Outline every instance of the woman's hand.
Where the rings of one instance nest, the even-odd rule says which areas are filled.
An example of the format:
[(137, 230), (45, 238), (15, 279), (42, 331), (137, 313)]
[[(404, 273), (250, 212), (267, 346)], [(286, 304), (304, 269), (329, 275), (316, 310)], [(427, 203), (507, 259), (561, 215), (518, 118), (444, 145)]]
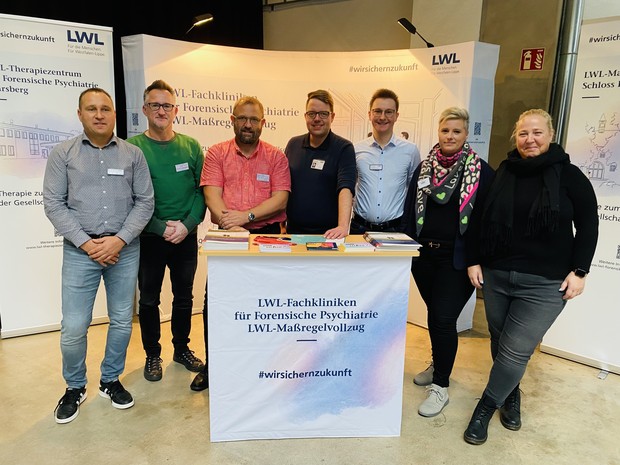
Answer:
[(564, 293), (563, 298), (565, 300), (569, 300), (574, 298), (578, 296), (583, 293), (585, 286), (586, 277), (577, 277), (573, 271), (571, 271), (562, 283), (560, 287), (559, 291)]
[(484, 282), (482, 269), (480, 265), (475, 265), (468, 267), (467, 271), (470, 281), (474, 287), (478, 289), (482, 289)]

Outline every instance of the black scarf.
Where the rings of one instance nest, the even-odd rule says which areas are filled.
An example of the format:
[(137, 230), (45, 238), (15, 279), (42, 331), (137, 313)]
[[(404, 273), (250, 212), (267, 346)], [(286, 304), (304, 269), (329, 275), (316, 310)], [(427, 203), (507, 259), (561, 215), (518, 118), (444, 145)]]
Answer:
[(564, 165), (570, 163), (569, 157), (559, 144), (551, 143), (548, 151), (538, 156), (530, 158), (522, 158), (516, 149), (508, 153), (507, 159), (503, 161), (498, 169), (487, 198), (483, 213), (482, 245), (484, 255), (492, 256), (499, 252), (506, 252), (512, 243), (515, 198), (516, 182), (517, 177), (537, 173), (541, 173), (543, 184), (542, 188), (533, 204), (529, 213), (525, 235), (532, 237), (554, 232), (558, 228), (559, 218), (559, 208), (560, 175)]

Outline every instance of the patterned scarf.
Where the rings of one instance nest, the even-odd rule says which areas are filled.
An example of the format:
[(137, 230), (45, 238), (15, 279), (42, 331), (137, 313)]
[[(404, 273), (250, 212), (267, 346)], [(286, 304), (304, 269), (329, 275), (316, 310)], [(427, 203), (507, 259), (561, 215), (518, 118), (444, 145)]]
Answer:
[(481, 165), (480, 159), (470, 145), (466, 142), (458, 153), (447, 157), (442, 154), (438, 143), (432, 148), (427, 158), (422, 162), (416, 195), (416, 233), (418, 238), (424, 225), (424, 220), (427, 199), (430, 198), (438, 204), (447, 204), (454, 192), (460, 184), (459, 213), (459, 231), (462, 236), (467, 229), (472, 210), (474, 205), (480, 179)]

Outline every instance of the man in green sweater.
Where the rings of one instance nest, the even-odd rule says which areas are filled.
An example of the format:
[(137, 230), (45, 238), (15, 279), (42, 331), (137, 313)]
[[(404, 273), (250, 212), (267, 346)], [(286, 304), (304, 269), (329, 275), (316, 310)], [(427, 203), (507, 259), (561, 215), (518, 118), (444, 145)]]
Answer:
[(206, 208), (199, 178), (205, 157), (200, 144), (196, 139), (173, 131), (173, 122), (178, 112), (175, 90), (163, 80), (155, 80), (144, 92), (143, 112), (148, 120), (148, 129), (142, 134), (132, 137), (127, 140), (142, 149), (149, 167), (155, 193), (155, 205), (154, 214), (141, 235), (141, 249), (138, 282), (140, 292), (139, 305), (139, 318), (143, 346), (146, 353), (144, 376), (148, 381), (159, 381), (162, 377), (160, 315), (159, 311), (160, 295), (166, 267), (168, 266), (173, 296), (171, 319), (172, 342), (174, 346), (173, 360), (183, 365), (190, 371), (200, 372), (205, 366), (188, 347), (193, 303), (193, 285), (198, 259), (197, 227), (204, 219)]

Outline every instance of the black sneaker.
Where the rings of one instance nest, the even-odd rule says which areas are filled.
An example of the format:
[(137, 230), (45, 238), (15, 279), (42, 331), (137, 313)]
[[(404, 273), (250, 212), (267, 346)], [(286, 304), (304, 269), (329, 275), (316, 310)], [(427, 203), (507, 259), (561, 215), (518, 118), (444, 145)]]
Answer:
[(180, 353), (174, 353), (173, 360), (178, 363), (184, 365), (187, 370), (194, 372), (200, 372), (204, 368), (204, 364), (201, 360), (194, 356), (194, 352), (190, 350)]
[(147, 355), (144, 370), (144, 376), (146, 380), (151, 381), (158, 381), (162, 379), (162, 359), (158, 356), (151, 356)]
[(85, 387), (75, 389), (73, 388), (67, 388), (65, 393), (61, 399), (60, 399), (54, 412), (55, 419), (57, 423), (62, 424), (69, 423), (77, 417), (79, 413), (79, 405), (85, 400), (87, 396)]
[(101, 397), (110, 399), (112, 403), (112, 406), (118, 409), (126, 409), (131, 407), (134, 405), (134, 401), (131, 395), (122, 385), (119, 380), (105, 383), (103, 382), (100, 383), (99, 394)]

